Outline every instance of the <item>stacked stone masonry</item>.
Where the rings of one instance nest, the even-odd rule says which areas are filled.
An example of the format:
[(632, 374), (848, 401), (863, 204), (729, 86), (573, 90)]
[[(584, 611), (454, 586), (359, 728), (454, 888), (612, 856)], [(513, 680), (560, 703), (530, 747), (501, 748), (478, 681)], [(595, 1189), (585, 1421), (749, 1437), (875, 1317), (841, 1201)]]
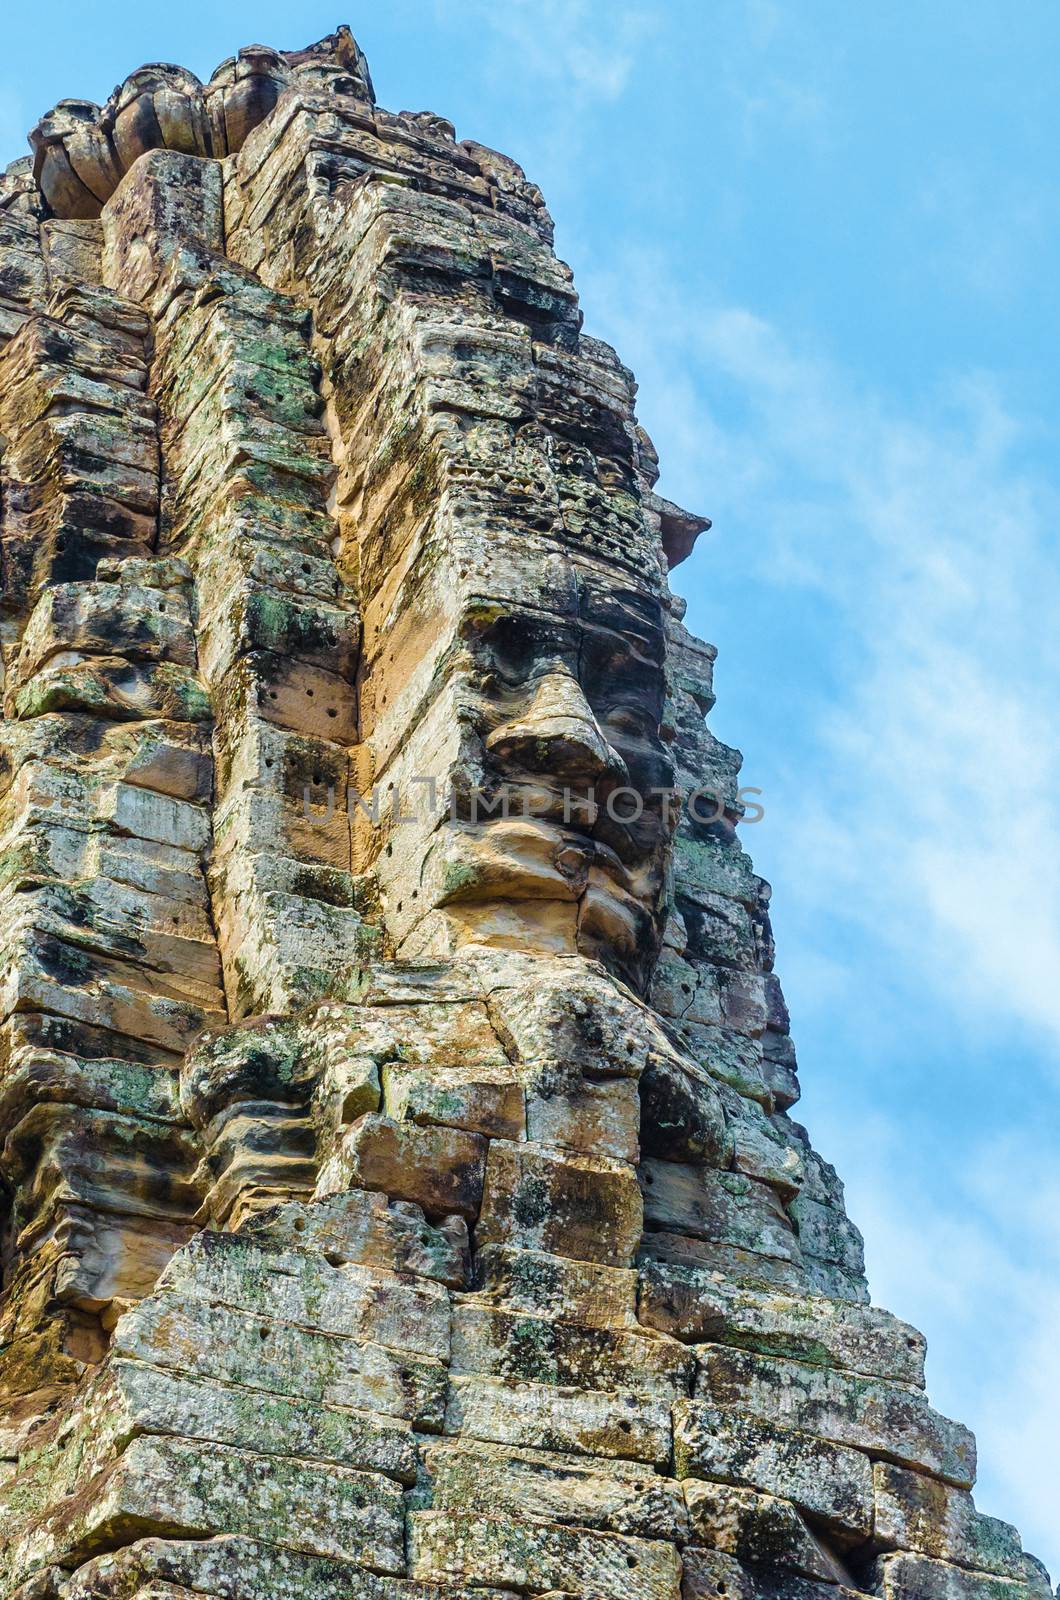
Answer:
[[(357, 44), (345, 29), (303, 52), (245, 49), (204, 87), (182, 68), (136, 71), (103, 107), (62, 101), (0, 181), (2, 1048), (0, 1052), (0, 1593), (9, 1600), (438, 1600), (535, 1595), (584, 1600), (1046, 1600), (1050, 1582), (1010, 1527), (974, 1509), (975, 1442), (926, 1401), (922, 1336), (869, 1303), (860, 1244), (836, 1176), (789, 1114), (800, 1093), (763, 884), (738, 842), (740, 757), (708, 732), (714, 650), (688, 634), (667, 577), (708, 524), (656, 495), (657, 456), (634, 415), (634, 380), (611, 349), (588, 335), (540, 193), (515, 164), (430, 115), (382, 111)], [(704, 821), (667, 794), (704, 785), (722, 797)]]

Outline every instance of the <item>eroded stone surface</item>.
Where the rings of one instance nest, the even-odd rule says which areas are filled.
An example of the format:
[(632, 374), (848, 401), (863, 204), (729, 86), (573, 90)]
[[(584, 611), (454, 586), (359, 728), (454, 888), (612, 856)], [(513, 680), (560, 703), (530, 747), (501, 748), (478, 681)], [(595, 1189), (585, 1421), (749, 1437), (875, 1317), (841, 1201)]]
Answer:
[[(921, 1336), (868, 1303), (861, 1246), (836, 1175), (789, 1113), (800, 1092), (763, 883), (738, 841), (740, 756), (708, 731), (715, 650), (689, 634), (669, 577), (710, 524), (655, 494), (658, 459), (634, 412), (634, 379), (611, 349), (588, 335), (539, 190), (510, 159), (464, 139), (440, 116), (382, 110), (357, 43), (343, 29), (301, 52), (249, 46), (202, 84), (182, 68), (156, 63), (130, 74), (104, 107), (64, 100), (31, 133), (32, 156), (0, 175), (0, 942), (0, 1199), (4, 1235), (0, 1337), (0, 1593), (16, 1600), (500, 1600), (733, 1600), (1044, 1600), (1049, 1584), (1011, 1530), (973, 1507), (974, 1443), (926, 1403)], [(679, 794), (705, 786), (715, 803), (694, 815)]]

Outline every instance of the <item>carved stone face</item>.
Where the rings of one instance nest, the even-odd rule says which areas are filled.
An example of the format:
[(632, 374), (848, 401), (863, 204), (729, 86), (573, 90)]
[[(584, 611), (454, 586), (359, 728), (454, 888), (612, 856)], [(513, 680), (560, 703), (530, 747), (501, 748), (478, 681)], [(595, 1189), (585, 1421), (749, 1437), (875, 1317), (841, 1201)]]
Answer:
[(438, 901), (476, 942), (595, 956), (640, 989), (656, 956), (670, 818), (664, 790), (673, 784), (673, 767), (660, 735), (664, 696), (664, 641), (659, 600), (651, 593), (598, 570), (578, 572), (563, 610), (545, 609), (558, 598), (542, 591), (540, 607), (512, 607), (469, 627), (465, 686), (469, 729), (481, 744), (478, 787), (455, 807), (445, 848), (448, 866)]

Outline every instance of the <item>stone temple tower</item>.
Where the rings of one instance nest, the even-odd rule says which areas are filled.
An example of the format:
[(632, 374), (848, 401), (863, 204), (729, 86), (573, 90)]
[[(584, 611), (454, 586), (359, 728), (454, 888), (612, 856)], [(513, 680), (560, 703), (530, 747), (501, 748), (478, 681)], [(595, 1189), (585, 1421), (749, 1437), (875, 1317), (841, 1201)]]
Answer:
[(770, 933), (767, 890), (737, 841), (739, 756), (707, 731), (714, 649), (688, 634), (668, 579), (707, 524), (656, 495), (656, 452), (635, 419), (633, 377), (610, 348), (588, 336), (540, 193), (516, 165), (432, 115), (382, 111), (358, 46), (344, 30), (299, 53), (250, 46), (203, 84), (172, 65), (135, 71), (103, 107), (63, 100), (31, 133), (32, 155), (0, 176), (0, 443), (2, 566), (0, 1192), (0, 1595), (13, 1600), (455, 1600), (545, 1595), (583, 1600), (1046, 1600), (1050, 1583), (1011, 1528), (975, 1511), (973, 1438), (927, 1404), (921, 1336), (871, 1303), (837, 1177), (790, 1115), (799, 1087)]

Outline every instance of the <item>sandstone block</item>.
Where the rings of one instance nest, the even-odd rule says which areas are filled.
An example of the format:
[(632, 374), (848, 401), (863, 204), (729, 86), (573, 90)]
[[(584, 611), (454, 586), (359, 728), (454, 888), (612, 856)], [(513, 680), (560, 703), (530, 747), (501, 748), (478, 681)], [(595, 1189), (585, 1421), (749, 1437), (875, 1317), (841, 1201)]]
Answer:
[(475, 1281), (478, 1300), (512, 1310), (598, 1328), (625, 1329), (636, 1327), (637, 1274), (633, 1270), (580, 1261), (541, 1251), (487, 1244), (475, 1256)]
[(481, 1217), (476, 1236), (481, 1245), (501, 1244), (540, 1251), (613, 1266), (628, 1264), (640, 1238), (642, 1213), (640, 1197), (631, 1167), (604, 1158), (554, 1152), (535, 1146), (493, 1141), (489, 1149)]
[(467, 1225), (462, 1217), (448, 1217), (438, 1227), (428, 1224), (421, 1209), (408, 1202), (389, 1203), (385, 1195), (361, 1189), (320, 1199), (308, 1204), (294, 1202), (259, 1213), (243, 1231), (278, 1245), (318, 1251), (329, 1260), (381, 1268), (395, 1272), (410, 1272), (455, 1288), (463, 1288), (467, 1272), (468, 1242)]
[(798, 1245), (782, 1205), (770, 1188), (738, 1173), (715, 1171), (709, 1168), (648, 1159), (641, 1163), (639, 1175), (644, 1201), (644, 1221), (649, 1228), (681, 1233), (788, 1261), (799, 1259)]
[(636, 1084), (626, 1078), (600, 1083), (587, 1083), (563, 1093), (547, 1096), (533, 1093), (528, 1099), (526, 1111), (526, 1136), (532, 1141), (551, 1147), (628, 1162), (636, 1161), (639, 1151), (640, 1103)]
[(471, 1591), (453, 1586), (411, 1581), (371, 1572), (358, 1565), (237, 1535), (227, 1535), (204, 1541), (143, 1538), (117, 1552), (94, 1557), (70, 1579), (68, 1600), (140, 1600), (139, 1585), (161, 1583), (198, 1596), (218, 1596), (220, 1600), (334, 1600), (338, 1594), (349, 1600), (515, 1600), (512, 1592), (478, 1587)]
[(203, 1232), (171, 1260), (158, 1285), (187, 1302), (198, 1299), (333, 1334), (362, 1339), (445, 1360), (449, 1354), (449, 1297), (440, 1284), (412, 1284), (397, 1274), (355, 1264), (333, 1266), (313, 1252), (268, 1247), (237, 1236)]
[(260, 1534), (268, 1529), (275, 1543), (367, 1564), (396, 1574), (404, 1570), (403, 1501), (400, 1486), (385, 1478), (329, 1464), (325, 1466), (182, 1441), (141, 1438), (129, 1445), (98, 1498), (86, 1510), (77, 1548), (98, 1544), (131, 1522), (140, 1532), (183, 1533), (184, 1537), (220, 1532)]
[(1010, 1525), (977, 1512), (971, 1495), (933, 1478), (880, 1461), (873, 1467), (876, 1508), (876, 1536), (880, 1543), (1019, 1581), (1025, 1578), (1024, 1558), (1018, 1534)]
[(281, 1395), (324, 1402), (412, 1422), (426, 1430), (439, 1431), (445, 1410), (445, 1368), (435, 1360), (369, 1343), (275, 1322), (204, 1302), (184, 1302), (174, 1295), (162, 1294), (143, 1301), (119, 1320), (114, 1336), (114, 1352), (196, 1377)]
[(702, 1267), (684, 1263), (652, 1261), (641, 1266), (638, 1317), (647, 1326), (689, 1342), (734, 1345), (765, 1355), (789, 1356), (808, 1363), (841, 1368), (870, 1377), (887, 1378), (922, 1388), (926, 1340), (915, 1330), (883, 1310), (810, 1296), (740, 1289)]
[(928, 1405), (922, 1392), (894, 1383), (835, 1372), (824, 1367), (715, 1346), (700, 1349), (696, 1393), (720, 1409), (744, 1413), (785, 1426), (797, 1426), (830, 1441), (889, 1456), (968, 1488), (975, 1478), (975, 1444), (969, 1430), (938, 1415)]
[(649, 1060), (640, 1082), (642, 1105), (642, 1141), (645, 1154), (671, 1161), (701, 1162), (724, 1168), (732, 1162), (733, 1141), (717, 1086), (690, 1056), (686, 1061), (655, 1053)]
[(673, 1054), (673, 1046), (652, 1012), (626, 994), (617, 992), (599, 970), (586, 962), (554, 960), (546, 963), (535, 961), (532, 979), (515, 987), (510, 976), (500, 974), (504, 986), (491, 987), (491, 1013), (515, 1057), (551, 1086), (578, 1084), (582, 1077), (639, 1076), (651, 1053)]
[(261, 1454), (331, 1462), (395, 1478), (404, 1485), (415, 1483), (417, 1472), (416, 1442), (410, 1428), (330, 1406), (186, 1377), (139, 1362), (117, 1360), (106, 1370), (87, 1409), (97, 1431), (102, 1427), (124, 1439), (143, 1434), (173, 1435), (207, 1441)]
[(756, 1101), (743, 1098), (726, 1085), (721, 1087), (721, 1096), (725, 1106), (726, 1120), (733, 1142), (733, 1164), (736, 1170), (773, 1187), (783, 1201), (790, 1202), (800, 1192), (804, 1177), (804, 1165), (800, 1149), (794, 1140), (785, 1138)]
[(687, 1536), (688, 1519), (679, 1485), (638, 1463), (600, 1457), (590, 1462), (576, 1456), (462, 1443), (439, 1442), (424, 1444), (423, 1457), (430, 1484), (432, 1509), (452, 1513), (501, 1514), (528, 1521), (543, 1521), (679, 1542)]
[(669, 1545), (539, 1523), (529, 1524), (498, 1516), (486, 1518), (420, 1511), (410, 1517), (410, 1568), (418, 1579), (509, 1585), (523, 1592), (542, 1594), (563, 1589), (577, 1573), (578, 1591), (587, 1600), (611, 1600), (619, 1594), (633, 1600), (676, 1600), (680, 1592), (680, 1562), (675, 1549)]
[[(729, 1281), (736, 1287), (758, 1291), (776, 1290), (793, 1295), (806, 1292), (808, 1274), (802, 1261), (781, 1259), (754, 1251), (672, 1232), (651, 1230), (645, 1232), (637, 1259), (643, 1263), (659, 1262), (708, 1271), (720, 1281)], [(814, 1287), (813, 1293), (820, 1294), (821, 1290)]]
[(725, 1484), (688, 1479), (682, 1483), (688, 1509), (692, 1542), (716, 1548), (756, 1568), (778, 1567), (828, 1583), (838, 1583), (849, 1577), (832, 1554), (817, 1540), (796, 1508), (788, 1501)]
[(896, 1554), (883, 1557), (878, 1564), (877, 1592), (886, 1600), (1049, 1600), (1050, 1588), (1046, 1581), (1015, 1581), (1004, 1577), (971, 1571), (966, 1568), (912, 1554)]
[(723, 1595), (731, 1600), (759, 1600), (759, 1593), (751, 1577), (734, 1557), (722, 1551), (690, 1545), (682, 1553), (683, 1568), (681, 1594), (683, 1600), (714, 1600)]
[(487, 1142), (475, 1134), (446, 1127), (398, 1123), (384, 1116), (368, 1115), (355, 1124), (343, 1149), (343, 1161), (352, 1184), (418, 1205), (432, 1221), (454, 1213), (474, 1221), (481, 1205)]
[(446, 1434), (524, 1448), (539, 1448), (642, 1461), (663, 1466), (669, 1459), (671, 1444), (670, 1411), (665, 1400), (632, 1394), (582, 1390), (539, 1383), (472, 1376), (451, 1379), (445, 1421)]
[(590, 1327), (504, 1311), (495, 1311), (465, 1302), (454, 1307), (450, 1371), (456, 1374), (480, 1374), (590, 1389), (614, 1390), (663, 1395), (689, 1394), (695, 1364), (678, 1343), (663, 1339), (655, 1340), (622, 1331)]
[(416, 1068), (396, 1064), (383, 1066), (383, 1110), (395, 1121), (410, 1121), (422, 1125), (450, 1126), (491, 1138), (519, 1141), (526, 1133), (523, 1086), (509, 1078), (490, 1079), (471, 1068)]
[(728, 1414), (700, 1401), (678, 1401), (674, 1408), (674, 1445), (676, 1473), (681, 1477), (700, 1477), (792, 1500), (799, 1509), (848, 1534), (866, 1537), (872, 1526), (872, 1466), (866, 1456), (852, 1449), (828, 1443), (806, 1432), (777, 1426), (767, 1421), (738, 1414)]
[(768, 1111), (773, 1107), (772, 1094), (765, 1081), (761, 1041), (728, 1028), (701, 1024), (682, 1019), (677, 1028), (685, 1047), (692, 1058), (707, 1075), (729, 1086), (745, 1097), (756, 1100)]
[(854, 1276), (864, 1275), (864, 1252), (861, 1234), (839, 1208), (823, 1205), (801, 1193), (791, 1206), (791, 1215), (797, 1229), (800, 1245), (805, 1255), (839, 1267)]

